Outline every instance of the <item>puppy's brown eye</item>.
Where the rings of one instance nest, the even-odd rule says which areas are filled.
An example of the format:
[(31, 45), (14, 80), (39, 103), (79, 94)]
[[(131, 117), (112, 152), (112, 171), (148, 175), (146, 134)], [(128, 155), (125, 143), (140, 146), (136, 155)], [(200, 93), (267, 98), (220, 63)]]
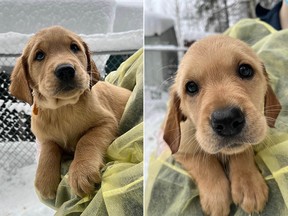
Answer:
[(75, 53), (78, 53), (76, 52), (80, 51), (80, 49), (78, 45), (73, 43), (70, 45), (70, 49)]
[(36, 53), (35, 60), (40, 61), (42, 61), (45, 57), (45, 53), (43, 51), (39, 51)]
[(190, 82), (186, 83), (186, 92), (191, 95), (192, 95), (196, 94), (199, 90), (199, 88), (197, 84), (193, 81), (188, 81)]
[(254, 73), (254, 72), (251, 66), (247, 64), (243, 64), (239, 66), (238, 71), (239, 76), (243, 79), (249, 79), (253, 77)]

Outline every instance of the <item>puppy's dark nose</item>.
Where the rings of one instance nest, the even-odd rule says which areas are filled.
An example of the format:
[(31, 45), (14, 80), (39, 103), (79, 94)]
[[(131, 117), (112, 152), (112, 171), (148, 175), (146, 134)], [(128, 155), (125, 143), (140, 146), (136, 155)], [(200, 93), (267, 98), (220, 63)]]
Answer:
[(235, 107), (230, 107), (218, 110), (217, 110), (211, 114), (211, 124), (214, 131), (219, 135), (224, 137), (233, 136), (239, 134), (242, 130), (245, 124), (245, 118), (243, 113), (239, 108)]
[(73, 66), (74, 65), (68, 64), (61, 64), (60, 66), (59, 64), (55, 70), (55, 74), (58, 79), (64, 82), (68, 82), (72, 80), (75, 76), (75, 70)]

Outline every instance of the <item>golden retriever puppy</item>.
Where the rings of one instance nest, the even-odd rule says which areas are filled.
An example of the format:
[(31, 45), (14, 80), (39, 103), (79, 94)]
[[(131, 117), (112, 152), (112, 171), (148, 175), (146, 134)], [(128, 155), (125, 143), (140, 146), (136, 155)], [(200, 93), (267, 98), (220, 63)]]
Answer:
[(77, 195), (82, 196), (93, 193), (95, 183), (99, 183), (101, 178), (100, 170), (103, 165), (103, 160), (107, 147), (116, 138), (118, 124), (130, 94), (130, 91), (99, 80), (99, 74), (86, 45), (79, 36), (70, 31), (58, 26), (54, 26), (42, 30), (30, 39), (24, 50), (22, 55), (18, 60), (12, 73), (10, 89), (11, 93), (18, 98), (27, 102), (33, 106), (31, 125), (32, 130), (39, 142), (41, 149), (35, 182), (35, 186), (44, 199), (54, 199), (60, 179), (60, 165), (62, 152), (74, 153), (74, 158), (69, 170), (69, 182), (73, 190)]
[(268, 198), (268, 187), (254, 162), (252, 146), (261, 142), (265, 138), (268, 126), (273, 126), (279, 113), (268, 112), (264, 107), (273, 106), (273, 111), (277, 108), (280, 112), (281, 107), (276, 97), (268, 83), (268, 76), (262, 63), (249, 46), (239, 40), (221, 35), (216, 36), (210, 36), (197, 42), (191, 46), (183, 58), (170, 93), (170, 101), (168, 111), (164, 125), (164, 139), (169, 145), (175, 155), (175, 159), (181, 163), (195, 181), (199, 189), (200, 201), (203, 210), (206, 214), (216, 216), (228, 215), (232, 201), (248, 213), (263, 211)]

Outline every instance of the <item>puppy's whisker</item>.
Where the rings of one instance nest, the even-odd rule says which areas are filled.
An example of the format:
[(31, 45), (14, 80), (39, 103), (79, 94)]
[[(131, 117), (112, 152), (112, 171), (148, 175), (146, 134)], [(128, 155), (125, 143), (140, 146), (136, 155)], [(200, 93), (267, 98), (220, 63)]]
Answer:
[(286, 131), (288, 129), (284, 128), (279, 128), (280, 125), (287, 127), (288, 127), (288, 123), (287, 123), (282, 120), (278, 118), (276, 119), (277, 118), (267, 117), (266, 118), (268, 122), (270, 121), (274, 122), (273, 121), (277, 120), (278, 124), (281, 124), (276, 127), (276, 128), (280, 130)]
[(281, 112), (288, 112), (288, 110), (276, 109), (272, 110), (273, 109), (266, 109), (265, 112), (272, 113), (277, 113), (281, 110)]
[(168, 132), (173, 132), (179, 130), (178, 128), (174, 128), (176, 129), (165, 130)]
[(277, 104), (273, 104), (271, 105), (266, 105), (265, 108), (278, 107), (280, 106)]
[[(182, 131), (182, 135), (179, 137), (178, 138), (185, 137), (185, 139), (180, 142), (189, 143), (194, 143), (196, 142), (197, 144), (197, 140), (194, 132), (194, 129), (190, 129), (188, 130)], [(194, 146), (196, 146), (196, 149), (193, 149), (193, 154), (197, 154), (195, 153), (199, 152), (200, 148), (198, 144)], [(185, 151), (184, 157), (187, 158), (188, 158), (188, 152), (190, 151)], [(188, 134), (187, 136), (183, 136), (187, 134)]]
[(163, 86), (168, 85), (170, 84), (168, 83), (173, 83), (175, 78), (175, 76), (172, 76), (168, 78), (164, 80), (163, 80), (159, 86), (159, 89), (162, 90), (163, 88)]
[(162, 73), (165, 69), (165, 71), (170, 70), (172, 69), (170, 68), (176, 68), (174, 73), (168, 78), (163, 81), (162, 82), (158, 87), (157, 89), (160, 90), (162, 90), (165, 85), (169, 84), (169, 82), (170, 80), (172, 84), (173, 83), (173, 79), (174, 80), (177, 69), (177, 65), (176, 65), (170, 64), (172, 65), (166, 65), (158, 69), (155, 73), (156, 74), (164, 74)]

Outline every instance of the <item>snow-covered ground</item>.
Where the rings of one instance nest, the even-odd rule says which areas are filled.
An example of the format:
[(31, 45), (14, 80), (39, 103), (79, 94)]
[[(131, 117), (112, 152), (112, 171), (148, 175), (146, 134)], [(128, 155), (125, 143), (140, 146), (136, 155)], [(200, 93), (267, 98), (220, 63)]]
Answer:
[(17, 170), (17, 172), (13, 174), (12, 173), (8, 174), (7, 172), (0, 168), (0, 214), (2, 216), (50, 216), (54, 215), (55, 211), (41, 203), (38, 198), (35, 192), (34, 187), (34, 180), (36, 169), (36, 163), (26, 166)]
[[(36, 162), (36, 144), (33, 142), (5, 142), (0, 144), (0, 156), (1, 154), (0, 163), (0, 216), (50, 216), (54, 214), (54, 210), (46, 206), (40, 202), (35, 192), (34, 185), (35, 172), (37, 167)], [(26, 146), (25, 150), (23, 146)], [(16, 168), (20, 166), (22, 168)]]

